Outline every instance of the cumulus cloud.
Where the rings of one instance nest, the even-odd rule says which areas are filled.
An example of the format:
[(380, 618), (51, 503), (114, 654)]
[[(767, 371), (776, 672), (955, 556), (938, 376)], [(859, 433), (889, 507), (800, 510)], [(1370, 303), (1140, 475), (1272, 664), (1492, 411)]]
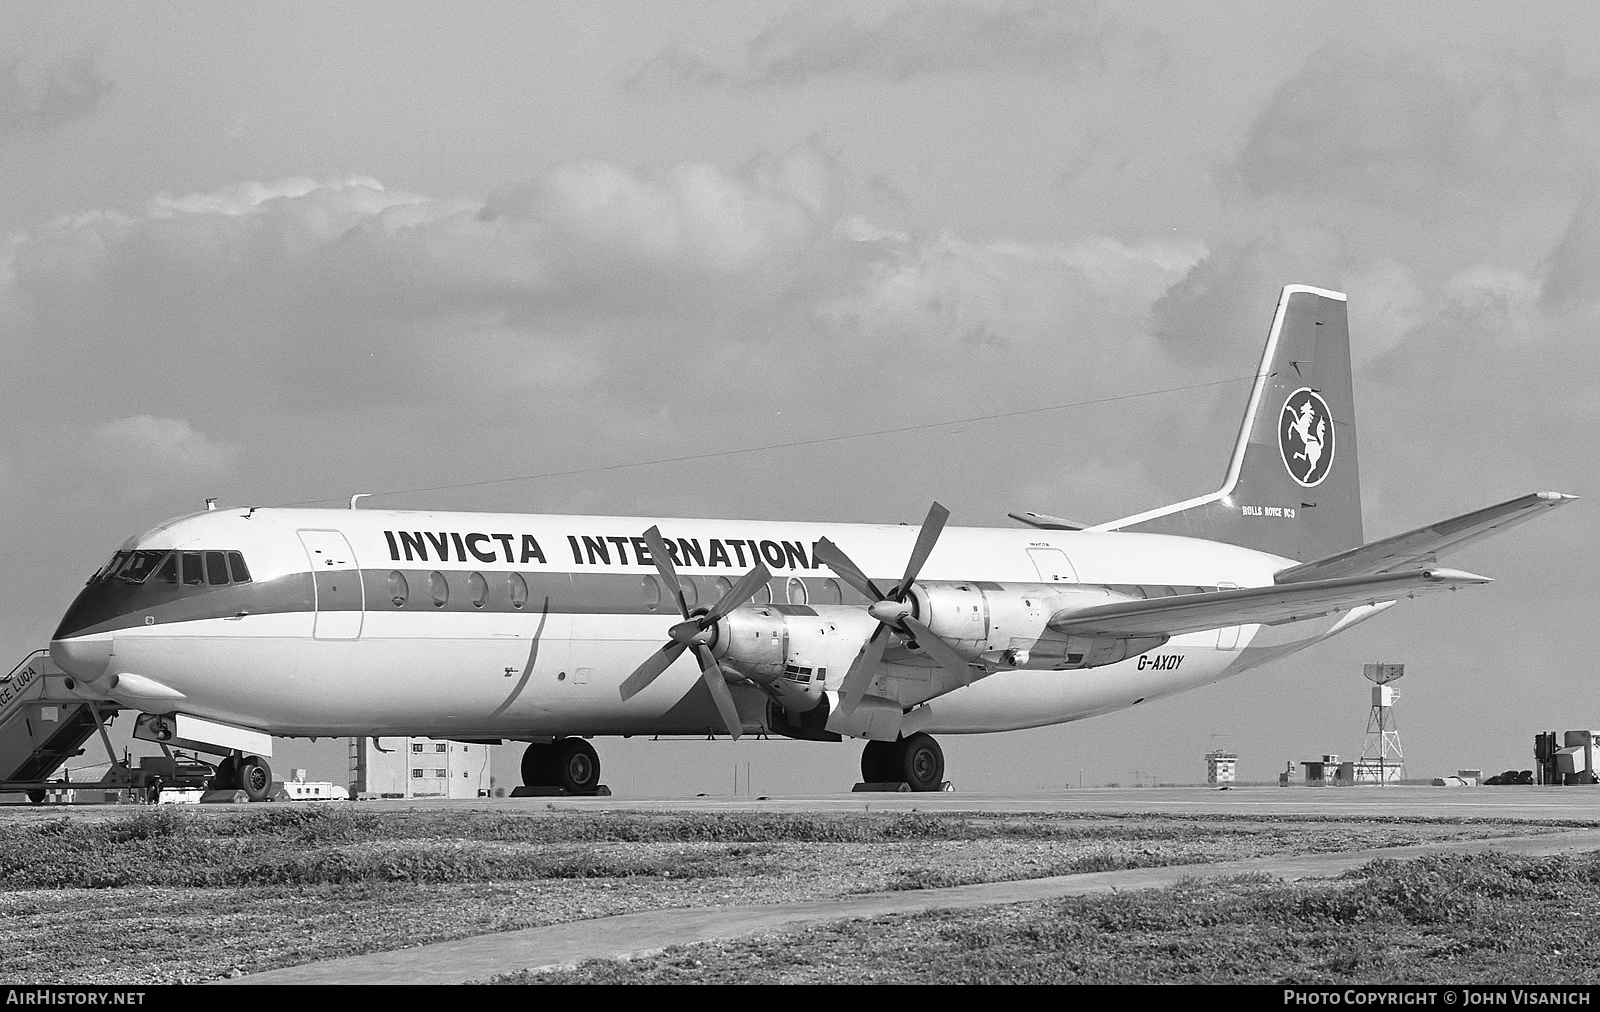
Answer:
[(1166, 41), (1154, 31), (1129, 32), (1092, 2), (1045, 3), (1040, 0), (1009, 0), (996, 6), (944, 0), (901, 4), (871, 15), (852, 5), (843, 9), (801, 5), (777, 20), (748, 44), (743, 67), (730, 71), (719, 69), (702, 58), (671, 45), (630, 74), (626, 86), (640, 90), (727, 87), (791, 87), (824, 78), (859, 77), (898, 82), (931, 74), (1042, 75), (1076, 79), (1101, 75), (1114, 63), (1144, 74), (1158, 70), (1166, 58)]
[(92, 114), (112, 87), (100, 72), (95, 57), (86, 53), (63, 55), (46, 63), (16, 58), (0, 62), (0, 139), (22, 135), (47, 133), (69, 122)]
[(1595, 82), (1566, 74), (1562, 64), (1543, 53), (1539, 58), (1445, 50), (1383, 49), (1337, 42), (1314, 52), (1299, 73), (1281, 83), (1253, 123), (1235, 160), (1224, 172), (1224, 180), (1247, 196), (1335, 197), (1391, 207), (1423, 203), (1436, 208), (1446, 199), (1482, 200), (1516, 185), (1543, 184), (1579, 173), (1590, 156), (1583, 137), (1569, 129), (1573, 104), (1594, 110)]
[[(1179, 281), (1204, 252), (1195, 244), (1169, 243), (1133, 247), (1108, 239), (1089, 239), (1070, 246), (1033, 246), (1007, 242), (974, 243), (946, 234), (921, 243), (906, 242), (897, 236), (885, 244), (890, 254), (844, 296), (828, 304), (823, 311), (847, 331), (865, 340), (954, 346), (1001, 345), (1032, 347), (1069, 342), (1073, 328), (1103, 333), (1109, 320), (1123, 323), (1133, 335), (1146, 308), (1170, 286)], [(1121, 354), (1126, 347), (1106, 348)]]
[[(598, 161), (553, 164), (527, 182), (478, 199), (399, 193), (366, 178), (245, 183), (204, 193), (154, 196), (140, 211), (89, 211), (44, 224), (9, 243), (0, 286), (10, 364), (32, 378), (0, 411), (15, 420), (50, 409), (119, 420), (93, 438), (100, 470), (123, 457), (144, 462), (112, 476), (126, 495), (146, 494), (137, 476), (184, 465), (201, 480), (247, 480), (256, 473), (344, 475), (351, 466), (378, 468), (377, 488), (412, 483), (396, 475), (427, 447), (427, 467), (458, 467), (469, 476), (535, 472), (584, 455), (613, 461), (765, 441), (796, 431), (831, 433), (881, 424), (873, 406), (892, 388), (900, 417), (946, 417), (1008, 405), (1064, 404), (1094, 389), (1148, 389), (1173, 380), (1182, 367), (1143, 334), (1147, 307), (1205, 252), (1193, 243), (1128, 243), (1092, 236), (1057, 245), (975, 240), (913, 228), (891, 183), (859, 177), (816, 140), (732, 168), (692, 162), (658, 172)], [(228, 469), (248, 441), (252, 458), (318, 456), (319, 467)]]
[(96, 480), (121, 500), (135, 505), (171, 495), (174, 490), (189, 491), (229, 476), (241, 450), (232, 444), (207, 438), (184, 419), (162, 418), (144, 414), (110, 420), (91, 431), (81, 457)]

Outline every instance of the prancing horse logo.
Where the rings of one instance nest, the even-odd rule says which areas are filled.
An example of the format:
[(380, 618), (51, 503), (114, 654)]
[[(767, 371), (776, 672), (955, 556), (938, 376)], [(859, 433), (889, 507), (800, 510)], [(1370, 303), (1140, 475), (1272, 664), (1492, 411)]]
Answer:
[(1278, 426), (1280, 453), (1290, 476), (1300, 485), (1310, 487), (1319, 484), (1328, 474), (1335, 452), (1335, 434), (1331, 413), (1325, 401), (1309, 387), (1294, 390), (1285, 401)]

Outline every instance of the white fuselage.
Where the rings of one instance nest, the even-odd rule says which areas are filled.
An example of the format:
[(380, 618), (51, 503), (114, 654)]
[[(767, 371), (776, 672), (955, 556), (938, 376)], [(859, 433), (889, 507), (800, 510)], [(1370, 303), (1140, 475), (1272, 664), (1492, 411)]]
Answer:
[[(645, 518), (346, 510), (263, 509), (208, 512), (171, 522), (125, 544), (125, 551), (239, 552), (249, 566), (249, 582), (227, 586), (130, 584), (113, 578), (90, 583), (59, 630), (52, 651), (65, 669), (124, 704), (155, 712), (188, 713), (285, 736), (404, 735), (469, 738), (700, 733), (717, 725), (691, 653), (626, 702), (617, 687), (682, 619), (652, 564), (641, 562), (641, 533), (657, 521)], [(1159, 648), (1103, 667), (1068, 670), (1002, 670), (931, 699), (921, 727), (929, 732), (978, 733), (1052, 724), (1104, 713), (1211, 682), (1309, 645), (1388, 606), (1383, 604), (1277, 628), (1246, 626), (1176, 636)], [(1167, 587), (1263, 586), (1292, 561), (1220, 543), (1127, 533), (947, 528), (919, 575), (919, 581)], [(817, 659), (830, 686), (843, 676), (871, 626), (845, 621), (866, 603), (812, 557), (815, 543), (826, 536), (884, 587), (898, 579), (918, 532), (916, 527), (718, 520), (659, 520), (662, 536), (683, 552), (678, 572), (700, 605), (710, 605), (759, 558), (771, 569), (770, 600), (841, 618)], [(739, 708), (757, 722), (765, 700), (745, 685)]]

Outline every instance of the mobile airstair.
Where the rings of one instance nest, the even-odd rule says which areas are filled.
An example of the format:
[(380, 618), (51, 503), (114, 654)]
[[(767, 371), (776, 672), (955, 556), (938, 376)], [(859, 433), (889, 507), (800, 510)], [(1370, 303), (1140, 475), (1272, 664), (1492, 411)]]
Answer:
[[(86, 698), (67, 689), (68, 677), (43, 649), (32, 652), (0, 680), (0, 796), (22, 794), (35, 804), (55, 800), (153, 800), (163, 787), (183, 787), (212, 773), (211, 767), (176, 759), (170, 754), (142, 759), (136, 768), (126, 756), (118, 759), (106, 729), (123, 708), (112, 700)], [(86, 743), (98, 733), (105, 748), (108, 761), (91, 767), (101, 775), (73, 780), (69, 771), (56, 778), (68, 761), (84, 754)]]

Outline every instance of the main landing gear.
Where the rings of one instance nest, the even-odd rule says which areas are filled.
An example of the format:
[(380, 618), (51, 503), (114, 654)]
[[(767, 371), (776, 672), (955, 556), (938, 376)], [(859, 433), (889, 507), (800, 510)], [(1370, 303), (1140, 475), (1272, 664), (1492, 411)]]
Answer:
[(942, 749), (934, 738), (926, 733), (919, 732), (895, 741), (869, 741), (862, 754), (861, 772), (864, 783), (859, 789), (877, 790), (896, 789), (902, 783), (917, 792), (934, 792), (946, 789), (944, 778), (944, 760)]
[(528, 745), (521, 761), (521, 774), (525, 788), (516, 793), (562, 793), (576, 795), (609, 794), (608, 790), (600, 783), (600, 760), (594, 748), (583, 738), (568, 737), (549, 742), (535, 742)]
[(218, 762), (210, 787), (214, 790), (242, 790), (250, 801), (260, 801), (266, 799), (271, 791), (272, 777), (270, 766), (265, 760), (257, 756), (245, 756), (240, 753), (233, 753)]

